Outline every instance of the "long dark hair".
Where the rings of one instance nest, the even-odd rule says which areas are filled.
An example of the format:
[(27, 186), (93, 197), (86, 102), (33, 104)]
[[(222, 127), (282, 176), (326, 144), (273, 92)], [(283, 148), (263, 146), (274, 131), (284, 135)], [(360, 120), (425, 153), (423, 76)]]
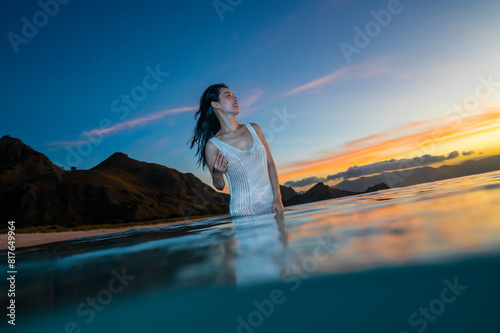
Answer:
[(220, 123), (212, 107), (211, 103), (212, 101), (219, 102), (219, 96), (221, 88), (228, 88), (224, 83), (220, 83), (209, 86), (202, 95), (200, 99), (200, 105), (199, 110), (195, 113), (194, 118), (198, 119), (196, 126), (193, 131), (193, 136), (187, 143), (191, 142), (190, 149), (197, 143), (197, 152), (195, 156), (198, 156), (198, 168), (201, 163), (203, 171), (207, 167), (207, 163), (205, 155), (205, 145), (210, 138), (214, 137), (220, 128)]

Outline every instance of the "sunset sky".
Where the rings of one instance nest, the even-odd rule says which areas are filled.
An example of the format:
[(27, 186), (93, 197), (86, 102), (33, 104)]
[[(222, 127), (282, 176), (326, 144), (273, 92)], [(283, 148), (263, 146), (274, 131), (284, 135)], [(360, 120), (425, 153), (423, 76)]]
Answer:
[(92, 168), (115, 152), (123, 152), (133, 159), (161, 164), (185, 173), (191, 172), (211, 186), (210, 172), (197, 167), (195, 153), (186, 144), (191, 137), (200, 96), (209, 84), (225, 82), (239, 99), (240, 113), (236, 118), (239, 123), (256, 122), (263, 130), (277, 166), (280, 182), (302, 191), (322, 180), (333, 186), (345, 177), (423, 165), (455, 164), (464, 160), (500, 153), (500, 45), (497, 40), (500, 29), (500, 2), (488, 0), (468, 1), (430, 1), (426, 0), (354, 1), (329, 0), (297, 1), (146, 1), (73, 1), (63, 4), (51, 0), (2, 2), (0, 13), (2, 67), (0, 108), (2, 112), (0, 134), (15, 137), (48, 156), (56, 165), (81, 169)]

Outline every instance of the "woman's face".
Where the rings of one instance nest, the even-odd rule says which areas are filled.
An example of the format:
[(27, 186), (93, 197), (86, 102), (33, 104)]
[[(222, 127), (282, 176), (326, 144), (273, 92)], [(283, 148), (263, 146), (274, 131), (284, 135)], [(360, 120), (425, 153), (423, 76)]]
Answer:
[(229, 113), (238, 114), (239, 112), (238, 100), (231, 91), (227, 88), (221, 88), (219, 95), (219, 102), (212, 102), (212, 106), (219, 109), (223, 112), (225, 113)]

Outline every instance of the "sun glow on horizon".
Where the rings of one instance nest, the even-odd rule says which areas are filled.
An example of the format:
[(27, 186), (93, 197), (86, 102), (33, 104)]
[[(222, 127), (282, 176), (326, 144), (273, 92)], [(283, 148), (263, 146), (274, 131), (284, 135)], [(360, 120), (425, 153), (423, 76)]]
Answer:
[[(360, 166), (395, 159), (408, 159), (425, 155), (445, 156), (454, 151), (459, 151), (459, 156), (445, 163), (433, 163), (427, 165), (432, 166), (442, 164), (457, 164), (469, 159), (476, 157), (481, 153), (483, 157), (500, 154), (500, 108), (488, 108), (488, 109), (470, 116), (461, 118), (455, 118), (451, 121), (434, 120), (404, 125), (397, 129), (373, 135), (345, 144), (341, 152), (306, 161), (299, 161), (284, 165), (277, 165), (281, 185), (289, 181), (297, 181), (310, 177), (323, 177), (345, 171), (354, 166)], [(301, 187), (293, 187), (297, 191), (310, 189), (314, 184)], [(474, 154), (464, 155), (460, 153), (474, 151)], [(328, 184), (338, 183), (331, 180)]]

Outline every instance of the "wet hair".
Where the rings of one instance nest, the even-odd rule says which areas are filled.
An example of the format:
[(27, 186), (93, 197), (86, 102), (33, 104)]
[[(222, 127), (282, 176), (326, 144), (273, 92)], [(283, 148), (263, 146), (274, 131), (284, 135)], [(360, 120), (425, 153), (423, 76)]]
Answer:
[(191, 150), (196, 143), (197, 145), (197, 152), (195, 156), (198, 156), (198, 168), (201, 164), (203, 170), (207, 167), (207, 163), (205, 155), (205, 145), (210, 138), (214, 137), (220, 128), (220, 123), (215, 113), (211, 104), (212, 101), (219, 102), (219, 96), (221, 88), (228, 88), (224, 83), (220, 83), (209, 86), (201, 96), (199, 110), (195, 113), (194, 118), (197, 119), (197, 123), (193, 131), (193, 136), (187, 143), (191, 142), (190, 147)]

